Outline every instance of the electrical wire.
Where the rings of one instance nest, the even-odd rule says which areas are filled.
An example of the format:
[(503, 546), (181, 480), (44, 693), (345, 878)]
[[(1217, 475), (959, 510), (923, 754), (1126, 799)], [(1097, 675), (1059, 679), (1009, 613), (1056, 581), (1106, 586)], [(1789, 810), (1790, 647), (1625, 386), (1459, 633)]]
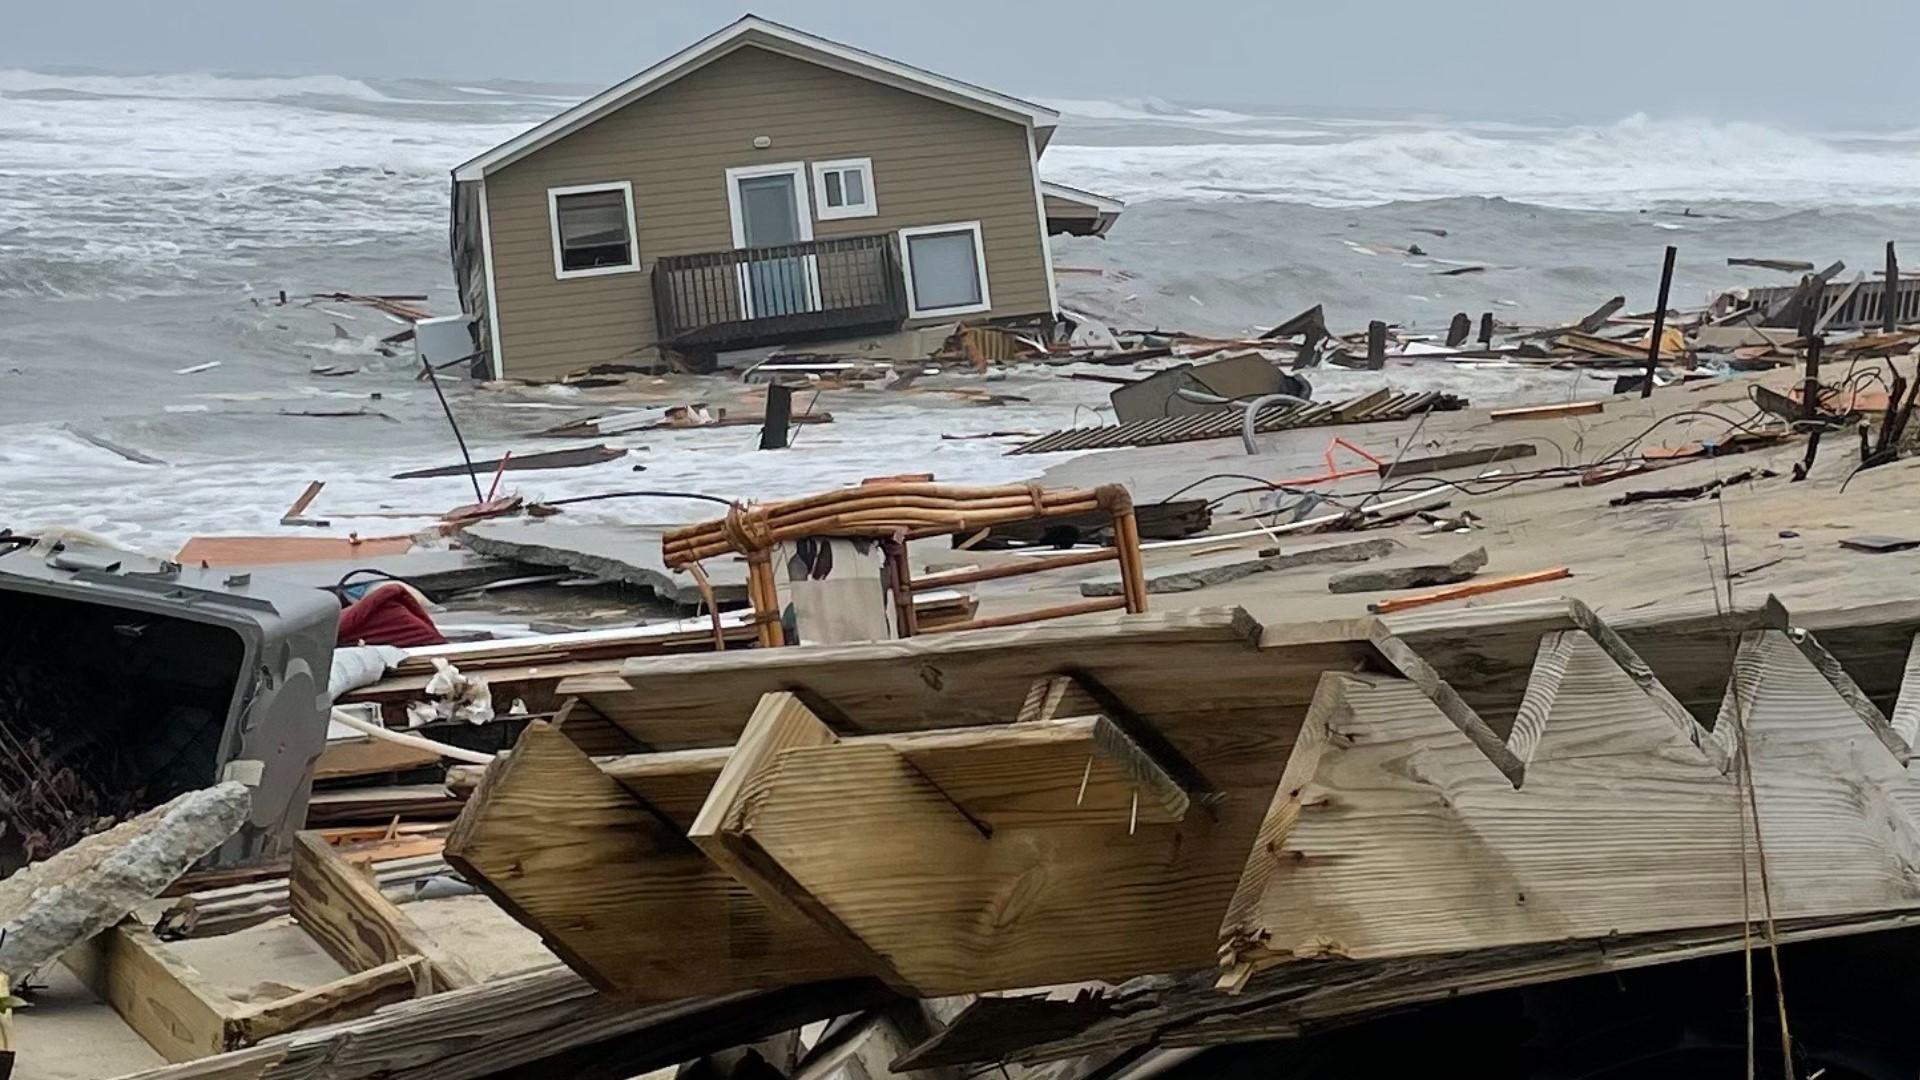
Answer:
[(540, 506), (551, 507), (623, 498), (675, 498), (707, 501), (731, 507), (735, 500), (698, 493), (661, 490), (629, 490), (543, 501)]
[(1222, 472), (1204, 476), (1182, 487), (1171, 494), (1157, 501), (1154, 505), (1163, 505), (1172, 501), (1200, 486), (1218, 480), (1228, 479), (1249, 481), (1256, 486), (1234, 490), (1212, 501), (1216, 503), (1239, 494), (1257, 491), (1277, 491), (1300, 496), (1311, 496), (1345, 508), (1348, 501), (1331, 496), (1325, 493), (1270, 480), (1253, 474), (1228, 472)]

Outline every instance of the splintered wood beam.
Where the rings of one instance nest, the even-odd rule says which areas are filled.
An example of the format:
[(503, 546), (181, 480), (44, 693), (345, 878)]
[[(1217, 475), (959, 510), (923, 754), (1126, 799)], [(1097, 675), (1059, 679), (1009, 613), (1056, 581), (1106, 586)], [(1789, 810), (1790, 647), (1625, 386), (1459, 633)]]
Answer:
[(281, 999), (236, 1008), (227, 1020), (227, 1040), (230, 1048), (252, 1046), (263, 1040), (305, 1027), (357, 1019), (367, 1016), (382, 1007), (431, 992), (429, 965), (424, 957), (408, 956)]
[(116, 926), (66, 951), (61, 962), (167, 1061), (181, 1064), (228, 1051), (227, 1024), (234, 1003), (131, 916)]
[(561, 732), (541, 722), (530, 724), (513, 750), (492, 764), (447, 841), (446, 858), (518, 921), (540, 934), (549, 947), (604, 991), (631, 999), (660, 1000), (864, 974), (866, 970), (808, 922), (768, 906), (688, 842), (682, 831), (601, 770)]
[(296, 833), (288, 886), (292, 916), (315, 941), (348, 971), (366, 971), (413, 955), (427, 958), (431, 985), (435, 992), (472, 986), (478, 981), (454, 955), (390, 901), (368, 876), (346, 864), (322, 836), (309, 832)]

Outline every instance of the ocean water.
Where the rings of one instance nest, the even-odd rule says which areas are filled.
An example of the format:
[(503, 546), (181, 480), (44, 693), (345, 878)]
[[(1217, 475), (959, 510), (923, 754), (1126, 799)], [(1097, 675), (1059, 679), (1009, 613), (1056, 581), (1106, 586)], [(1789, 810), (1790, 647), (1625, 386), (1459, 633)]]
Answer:
[[(298, 302), (312, 292), (425, 293), (436, 312), (457, 311), (446, 254), (448, 170), (596, 89), (516, 83), (0, 71), (0, 526), (81, 525), (163, 553), (194, 533), (269, 531), (307, 479), (330, 483), (315, 512), (421, 511), (420, 520), (360, 520), (362, 533), (403, 531), (472, 496), (462, 481), (388, 482), (387, 473), (453, 459), (453, 445), (431, 391), (414, 381), (408, 357), (384, 358), (372, 346), (396, 326), (368, 309)], [(1920, 262), (1920, 132), (1793, 132), (1745, 123), (1633, 116), (1605, 126), (1420, 116), (1299, 116), (1280, 109), (1196, 108), (1155, 101), (1059, 101), (1065, 120), (1042, 162), (1044, 176), (1128, 199), (1122, 222), (1106, 240), (1056, 238), (1065, 303), (1126, 325), (1243, 334), (1321, 302), (1338, 329), (1376, 318), (1437, 330), (1457, 310), (1524, 322), (1576, 316), (1617, 292), (1650, 307), (1664, 245), (1680, 247), (1676, 300), (1697, 302), (1719, 287), (1781, 282), (1781, 274), (1725, 267), (1732, 254), (1877, 265), (1884, 240), (1909, 240)], [(631, 459), (590, 469), (510, 477), (529, 497), (558, 497), (641, 485), (773, 497), (883, 473), (931, 470), (943, 479), (1023, 479), (1042, 459), (1002, 457), (1006, 441), (948, 441), (944, 435), (1092, 423), (1105, 401), (1099, 386), (1017, 374), (1007, 384), (1034, 401), (998, 410), (843, 394), (828, 402), (840, 422), (811, 428), (787, 455), (750, 454), (751, 428), (631, 436)], [(528, 410), (458, 386), (452, 397), (477, 454), (527, 446), (516, 434), (589, 411), (557, 395)], [(1444, 385), (1485, 401), (1565, 396), (1564, 381), (1502, 370), (1407, 366), (1385, 373), (1396, 386)], [(581, 511), (606, 520), (679, 520), (686, 505), (639, 499)], [(67, 423), (143, 450), (168, 464), (137, 466), (75, 438)], [(281, 413), (364, 408), (383, 416), (314, 419)], [(1326, 373), (1327, 394), (1379, 377)], [(360, 368), (341, 380), (308, 374), (328, 362)], [(190, 376), (174, 372), (213, 360), (221, 366)]]

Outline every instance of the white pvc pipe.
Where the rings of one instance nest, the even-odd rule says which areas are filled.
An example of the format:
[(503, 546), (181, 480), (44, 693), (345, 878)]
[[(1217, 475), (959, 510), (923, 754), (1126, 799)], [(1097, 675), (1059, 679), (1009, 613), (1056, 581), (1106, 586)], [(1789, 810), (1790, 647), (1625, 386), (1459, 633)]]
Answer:
[(415, 749), (435, 753), (447, 758), (476, 765), (489, 765), (494, 759), (494, 755), (468, 750), (398, 731), (366, 721), (349, 712), (336, 708), (331, 711), (331, 720), (362, 733)]

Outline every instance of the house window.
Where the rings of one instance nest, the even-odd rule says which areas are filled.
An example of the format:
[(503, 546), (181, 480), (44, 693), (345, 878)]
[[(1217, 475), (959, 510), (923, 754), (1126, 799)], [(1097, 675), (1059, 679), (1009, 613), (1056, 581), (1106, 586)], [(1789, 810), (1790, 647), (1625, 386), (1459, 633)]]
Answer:
[(615, 183), (550, 189), (548, 193), (556, 277), (571, 278), (635, 271), (638, 267), (631, 183)]
[(963, 314), (988, 310), (991, 306), (986, 265), (979, 222), (900, 229), (910, 317), (921, 317)]
[(816, 212), (819, 219), (826, 220), (872, 216), (877, 212), (872, 180), (872, 166), (869, 158), (817, 162), (813, 164)]

